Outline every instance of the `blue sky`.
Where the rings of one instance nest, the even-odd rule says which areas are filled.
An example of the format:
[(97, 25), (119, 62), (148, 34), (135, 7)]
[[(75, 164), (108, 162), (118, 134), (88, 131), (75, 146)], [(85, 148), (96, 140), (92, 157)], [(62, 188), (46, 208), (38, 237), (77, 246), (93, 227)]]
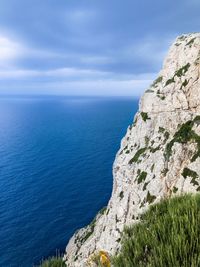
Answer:
[(200, 31), (200, 0), (169, 0), (165, 1), (157, 0), (53, 0), (0, 0), (0, 94), (35, 94), (98, 95), (131, 95), (136, 96), (140, 95), (156, 76), (162, 66), (162, 62), (172, 41), (180, 34)]

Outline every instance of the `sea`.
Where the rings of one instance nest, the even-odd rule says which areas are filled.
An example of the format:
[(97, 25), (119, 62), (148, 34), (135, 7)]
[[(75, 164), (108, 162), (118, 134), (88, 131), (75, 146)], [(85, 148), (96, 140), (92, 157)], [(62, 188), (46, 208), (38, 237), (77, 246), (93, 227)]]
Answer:
[(38, 265), (42, 260), (59, 253), (63, 253), (69, 239), (76, 230), (88, 224), (102, 207), (106, 206), (111, 195), (113, 179), (112, 174), (112, 166), (122, 138), (126, 132), (128, 125), (132, 123), (134, 115), (138, 108), (138, 100), (130, 97), (90, 97), (36, 96), (1, 96), (0, 101), (0, 267), (30, 267)]

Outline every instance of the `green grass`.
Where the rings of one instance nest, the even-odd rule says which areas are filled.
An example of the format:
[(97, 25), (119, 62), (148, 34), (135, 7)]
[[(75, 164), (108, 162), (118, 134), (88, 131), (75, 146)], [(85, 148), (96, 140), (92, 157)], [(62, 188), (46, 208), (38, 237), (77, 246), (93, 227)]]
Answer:
[(114, 267), (192, 267), (196, 267), (200, 266), (200, 223), (199, 225), (200, 217), (200, 194), (195, 195), (185, 195), (165, 200), (158, 204), (152, 205), (146, 213), (142, 215), (140, 223), (136, 224), (127, 228), (125, 228), (122, 240), (122, 247), (120, 253), (112, 259)]
[(66, 267), (66, 266), (63, 261), (61, 256), (57, 256), (53, 257), (43, 261), (39, 267)]

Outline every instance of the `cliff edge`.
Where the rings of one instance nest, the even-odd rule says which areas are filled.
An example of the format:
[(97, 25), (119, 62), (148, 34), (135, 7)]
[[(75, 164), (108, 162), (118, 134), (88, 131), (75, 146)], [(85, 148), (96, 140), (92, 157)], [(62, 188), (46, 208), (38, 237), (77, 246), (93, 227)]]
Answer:
[(186, 192), (193, 192), (200, 191), (200, 74), (200, 33), (179, 36), (171, 47), (158, 77), (144, 94), (140, 101), (139, 110), (135, 116), (133, 124), (128, 127), (126, 135), (122, 140), (120, 149), (117, 154), (113, 167), (113, 192), (107, 208), (98, 213), (96, 217), (91, 224), (75, 233), (67, 246), (64, 258), (67, 266), (72, 267), (96, 266), (93, 260), (93, 255), (100, 252), (106, 255), (112, 255), (120, 249), (121, 234), (125, 225), (132, 224), (138, 220), (138, 215), (144, 212), (148, 206), (159, 201), (163, 198)]

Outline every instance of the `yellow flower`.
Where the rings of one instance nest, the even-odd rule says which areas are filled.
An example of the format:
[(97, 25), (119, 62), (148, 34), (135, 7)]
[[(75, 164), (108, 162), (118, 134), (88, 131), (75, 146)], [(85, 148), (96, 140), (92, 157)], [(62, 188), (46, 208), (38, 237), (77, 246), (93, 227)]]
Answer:
[(111, 267), (111, 266), (109, 258), (108, 253), (107, 253), (104, 251), (100, 251), (99, 253), (100, 257), (100, 261), (102, 265), (103, 266), (107, 267)]
[(88, 260), (87, 264), (89, 265), (87, 266), (93, 266), (93, 264), (96, 264), (98, 267), (100, 262), (101, 267), (111, 267), (111, 265), (108, 253), (104, 251), (100, 250), (99, 252), (92, 254)]

